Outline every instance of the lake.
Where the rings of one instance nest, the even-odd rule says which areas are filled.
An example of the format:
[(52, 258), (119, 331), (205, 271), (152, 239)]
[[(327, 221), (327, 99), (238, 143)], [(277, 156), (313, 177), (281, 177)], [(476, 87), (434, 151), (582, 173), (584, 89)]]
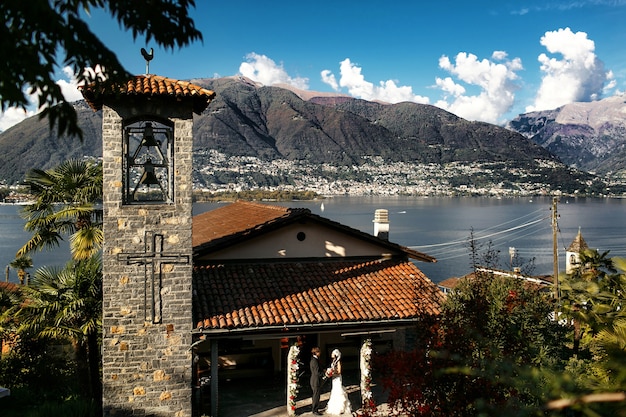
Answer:
[[(417, 262), (418, 267), (436, 283), (452, 276), (461, 276), (471, 271), (467, 241), (472, 230), (476, 241), (480, 244), (492, 243), (494, 248), (500, 251), (502, 269), (508, 269), (510, 264), (509, 248), (513, 247), (521, 259), (535, 259), (535, 274), (552, 274), (553, 233), (551, 222), (552, 197), (518, 198), (449, 197), (356, 197), (341, 196), (315, 201), (269, 203), (283, 206), (308, 208), (316, 214), (368, 233), (373, 233), (374, 210), (381, 208), (389, 211), (390, 230), (389, 239), (394, 242), (434, 256), (439, 262), (432, 264)], [(626, 199), (570, 198), (562, 197), (557, 206), (558, 221), (557, 238), (560, 271), (564, 269), (565, 249), (572, 241), (580, 228), (588, 245), (601, 251), (610, 250), (610, 256), (626, 256)], [(5, 268), (14, 258), (14, 254), (29, 237), (23, 230), (23, 222), (18, 213), (20, 206), (2, 205), (0, 209), (0, 264)], [(34, 254), (35, 269), (43, 265), (62, 266), (70, 257), (66, 243), (61, 248), (52, 252), (42, 252)], [(194, 215), (218, 207), (221, 203), (196, 203)], [(10, 270), (10, 281), (17, 282), (16, 271)]]

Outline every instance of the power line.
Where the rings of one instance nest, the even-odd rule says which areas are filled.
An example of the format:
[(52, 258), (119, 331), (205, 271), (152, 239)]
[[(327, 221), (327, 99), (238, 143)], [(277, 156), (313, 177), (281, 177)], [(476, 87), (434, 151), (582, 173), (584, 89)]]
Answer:
[[(494, 226), (475, 233), (473, 235), (473, 240), (480, 240), (485, 239), (527, 227), (537, 224), (545, 220), (547, 217), (542, 217), (523, 224), (514, 226), (507, 229), (492, 233), (480, 236), (480, 234), (493, 229), (498, 226)], [(421, 250), (423, 249), (440, 247), (449, 246), (467, 243), (468, 239), (466, 239), (447, 242), (437, 244), (408, 246), (409, 248)], [(510, 223), (515, 220), (507, 222), (502, 224), (502, 225)]]
[[(488, 239), (497, 246), (505, 242), (512, 242), (538, 233), (545, 232), (549, 225), (544, 222), (551, 217), (546, 214), (547, 208), (541, 208), (524, 215), (478, 231), (472, 231), (472, 239), (476, 241)], [(439, 261), (443, 261), (455, 259), (468, 256), (468, 249), (467, 244), (470, 239), (469, 237), (461, 240), (455, 240), (436, 244), (424, 245), (414, 245), (409, 247), (418, 250), (427, 250), (429, 254), (434, 257)], [(504, 230), (498, 230), (505, 226)]]

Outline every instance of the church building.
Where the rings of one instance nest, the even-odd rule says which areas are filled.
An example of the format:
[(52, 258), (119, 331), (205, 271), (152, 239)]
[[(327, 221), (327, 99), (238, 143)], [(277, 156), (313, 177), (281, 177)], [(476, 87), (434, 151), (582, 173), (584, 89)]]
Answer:
[[(84, 87), (82, 93), (90, 107), (103, 113), (103, 340), (103, 416), (190, 417), (203, 414), (219, 416), (219, 379), (243, 377), (252, 378), (285, 373), (287, 346), (300, 343), (305, 350), (315, 344), (326, 350), (339, 347), (345, 351), (346, 365), (358, 367), (358, 351), (364, 341), (371, 340), (377, 350), (410, 347), (416, 324), (426, 315), (438, 314), (443, 294), (417, 267), (414, 262), (435, 262), (432, 257), (388, 241), (388, 222), (383, 212), (377, 214), (376, 237), (303, 210), (255, 203), (236, 202), (192, 218), (192, 148), (193, 114), (203, 112), (215, 96), (214, 92), (190, 83), (149, 74), (134, 77), (125, 84)], [(201, 386), (208, 379), (210, 398), (203, 398)]]

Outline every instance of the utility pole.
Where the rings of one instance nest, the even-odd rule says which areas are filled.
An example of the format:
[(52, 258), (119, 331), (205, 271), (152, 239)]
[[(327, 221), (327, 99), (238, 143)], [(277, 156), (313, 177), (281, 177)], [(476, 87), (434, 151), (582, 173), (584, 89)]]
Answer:
[(560, 303), (560, 293), (558, 273), (558, 256), (557, 239), (558, 219), (557, 206), (558, 198), (554, 196), (552, 204), (552, 221), (553, 243), (553, 278), (556, 301), (555, 312), (555, 319), (559, 319), (556, 316)]

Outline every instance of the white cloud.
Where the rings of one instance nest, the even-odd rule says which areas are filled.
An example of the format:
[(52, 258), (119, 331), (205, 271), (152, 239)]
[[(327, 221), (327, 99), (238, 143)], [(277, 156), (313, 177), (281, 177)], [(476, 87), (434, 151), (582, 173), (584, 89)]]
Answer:
[(78, 87), (78, 82), (75, 75), (70, 67), (66, 67), (62, 69), (66, 79), (57, 80), (57, 83), (60, 87), (63, 95), (68, 102), (72, 102), (80, 100), (83, 98), (81, 93)]
[(259, 82), (264, 85), (270, 86), (276, 84), (288, 84), (304, 90), (308, 89), (308, 78), (297, 77), (295, 78), (290, 77), (284, 69), (282, 65), (278, 65), (271, 59), (264, 55), (260, 55), (255, 53), (246, 54), (246, 62), (240, 63), (239, 71), (242, 75), (254, 81)]
[(333, 73), (329, 70), (323, 70), (321, 73), (321, 78), (324, 83), (330, 85), (333, 90), (337, 91), (339, 90), (339, 86)]
[(614, 77), (614, 73), (610, 70), (606, 73), (606, 77), (607, 83), (603, 89), (603, 93), (606, 94), (610, 92), (610, 90), (612, 90), (616, 88), (617, 84), (617, 82)]
[(523, 69), (521, 60), (517, 58), (509, 60), (505, 51), (494, 51), (490, 59), (479, 60), (476, 55), (461, 52), (456, 55), (454, 64), (447, 56), (442, 56), (439, 61), (439, 67), (469, 86), (478, 87), (479, 91), (477, 95), (467, 95), (467, 90), (465, 86), (455, 81), (452, 77), (436, 78), (436, 87), (444, 91), (444, 98), (434, 104), (468, 120), (478, 120), (493, 123), (503, 123), (502, 116), (509, 111), (514, 104), (515, 96), (514, 92), (519, 88), (515, 82), (518, 78), (516, 72)]
[(465, 94), (466, 90), (462, 85), (455, 83), (451, 77), (447, 77), (443, 79), (441, 78), (436, 78), (436, 86), (438, 87), (446, 93), (455, 97), (461, 96)]
[[(361, 72), (361, 68), (351, 63), (350, 59), (348, 57), (340, 63), (340, 72), (339, 87), (345, 87), (351, 96), (372, 101), (377, 100), (390, 103), (396, 103), (406, 101), (421, 103), (429, 103), (429, 98), (413, 94), (412, 87), (408, 86), (398, 86), (394, 80), (380, 81), (378, 86), (366, 80)], [(333, 89), (338, 90), (336, 80), (334, 74), (327, 69), (322, 72), (322, 81), (330, 85)]]
[(578, 101), (592, 101), (600, 98), (606, 83), (608, 88), (613, 88), (613, 73), (605, 71), (603, 62), (598, 59), (594, 52), (596, 43), (587, 38), (586, 32), (579, 32), (573, 33), (569, 27), (545, 33), (540, 42), (550, 54), (561, 54), (561, 60), (543, 53), (539, 55), (538, 60), (541, 64), (542, 80), (533, 105), (528, 107), (526, 111), (553, 109), (565, 104)]
[(5, 111), (0, 113), (0, 133), (19, 123), (25, 119), (35, 114), (35, 112), (31, 110), (26, 110), (19, 108), (9, 108)]
[[(5, 112), (0, 111), (0, 132), (4, 131), (26, 119), (40, 112), (44, 108), (39, 108), (37, 98), (37, 91), (32, 94), (28, 95), (29, 104), (25, 110), (20, 108), (8, 108)], [(76, 86), (78, 86), (76, 78), (70, 67), (66, 67), (62, 69), (65, 78), (57, 80), (57, 84), (60, 86), (62, 93), (67, 101), (72, 102), (82, 99), (82, 95)]]

